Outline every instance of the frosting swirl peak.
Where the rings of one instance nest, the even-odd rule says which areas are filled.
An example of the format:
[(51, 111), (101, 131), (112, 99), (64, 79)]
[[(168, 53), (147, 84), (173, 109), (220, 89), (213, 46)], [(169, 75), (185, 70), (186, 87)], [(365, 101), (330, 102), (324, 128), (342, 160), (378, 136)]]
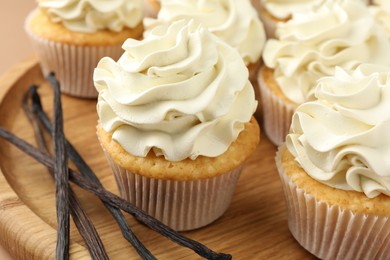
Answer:
[[(292, 14), (296, 12), (307, 12), (316, 7), (322, 4), (328, 0), (261, 0), (263, 7), (274, 17), (283, 20), (291, 18)], [(355, 0), (357, 1), (361, 1), (367, 4), (369, 0)]]
[(222, 154), (237, 137), (245, 123), (249, 121), (257, 105), (252, 87), (248, 79), (248, 71), (236, 50), (224, 43), (205, 29), (191, 21), (180, 20), (169, 25), (157, 26), (141, 41), (129, 39), (122, 45), (125, 52), (117, 62), (107, 57), (102, 59), (95, 70), (94, 77), (95, 86), (99, 93), (98, 108), (99, 117), (104, 130), (112, 134), (113, 138), (129, 153), (136, 156), (146, 156), (151, 150), (157, 155), (163, 155), (167, 160), (178, 161), (188, 158), (194, 159), (200, 155), (214, 157)]
[(143, 9), (142, 0), (39, 0), (38, 2), (39, 6), (44, 13), (48, 14), (53, 22), (62, 22), (65, 27), (73, 31), (87, 33), (92, 33), (100, 30), (107, 29), (113, 31), (121, 31), (124, 27), (133, 28), (137, 26), (142, 21), (143, 15)]
[(158, 24), (171, 22), (176, 20), (185, 19), (192, 19), (197, 23), (201, 24), (227, 43), (238, 50), (247, 65), (250, 63), (256, 63), (260, 58), (265, 41), (265, 33), (263, 25), (260, 20), (256, 11), (249, 0), (217, 0), (211, 1), (199, 0), (161, 0), (161, 8), (156, 19), (144, 19), (144, 24), (146, 32)]
[(272, 16), (282, 20), (285, 19), (289, 19), (294, 12), (305, 12), (310, 11), (313, 7), (314, 6), (321, 4), (321, 3), (326, 0), (261, 0), (263, 6)]
[(341, 189), (363, 192), (370, 198), (383, 194), (390, 196), (390, 67), (385, 67), (369, 64), (362, 64), (355, 70), (350, 72), (337, 68), (334, 76), (321, 78), (318, 82), (316, 90), (317, 101), (308, 102), (298, 107), (293, 117), (290, 133), (287, 137), (286, 142), (289, 150), (303, 169), (313, 178), (329, 186)]
[(271, 39), (266, 43), (263, 55), (264, 62), (269, 67), (274, 69), (274, 77), (286, 97), (298, 104), (314, 98), (314, 88), (318, 79), (324, 76), (332, 75), (336, 66), (348, 69), (353, 69), (363, 62), (385, 65), (390, 65), (390, 43), (385, 33), (377, 24), (364, 3), (354, 0), (331, 0), (307, 13), (294, 13), (292, 19), (285, 23), (278, 23), (276, 32), (278, 39)]

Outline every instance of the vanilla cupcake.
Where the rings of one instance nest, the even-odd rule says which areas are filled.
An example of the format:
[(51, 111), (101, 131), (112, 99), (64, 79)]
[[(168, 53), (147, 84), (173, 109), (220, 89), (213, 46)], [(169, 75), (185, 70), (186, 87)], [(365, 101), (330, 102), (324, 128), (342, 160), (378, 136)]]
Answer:
[(271, 39), (266, 42), (263, 54), (264, 65), (259, 74), (259, 83), (263, 107), (264, 129), (267, 135), (274, 144), (278, 145), (283, 142), (291, 123), (291, 117), (297, 106), (307, 101), (314, 99), (314, 87), (319, 78), (333, 74), (336, 66), (346, 69), (353, 69), (363, 62), (385, 65), (390, 65), (390, 44), (386, 34), (375, 21), (368, 9), (363, 3), (353, 0), (336, 1), (330, 1), (309, 13), (303, 14), (295, 13), (292, 19), (285, 23), (279, 23), (277, 31), (278, 39)]
[(107, 57), (102, 59), (95, 70), (94, 81), (99, 94), (97, 109), (99, 117), (98, 136), (113, 171), (121, 196), (148, 213), (176, 230), (188, 230), (205, 226), (220, 217), (229, 206), (243, 163), (253, 152), (259, 141), (259, 127), (252, 115), (256, 108), (253, 88), (248, 79), (248, 71), (238, 52), (205, 29), (191, 21), (180, 20), (168, 25), (157, 26), (141, 41), (129, 39), (122, 45), (125, 52), (117, 62)]
[(289, 20), (294, 12), (306, 12), (311, 11), (314, 6), (321, 4), (325, 0), (260, 0), (262, 4), (261, 9), (259, 15), (264, 25), (265, 31), (268, 38), (275, 38), (276, 25), (280, 22), (285, 22)]
[(334, 76), (319, 79), (316, 94), (318, 100), (301, 104), (294, 115), (290, 132), (287, 137), (286, 144), (280, 147), (276, 160), (287, 203), (289, 229), (295, 238), (304, 248), (321, 259), (387, 259), (390, 254), (390, 106), (390, 67), (364, 64), (351, 72), (337, 68)]
[[(267, 37), (268, 38), (275, 38), (276, 25), (280, 22), (285, 22), (291, 19), (293, 13), (297, 12), (304, 13), (310, 12), (313, 8), (317, 8), (327, 0), (258, 0), (261, 1), (261, 8), (259, 14), (261, 20), (263, 21)], [(367, 4), (370, 1), (366, 0), (354, 0), (363, 2)]]
[(201, 24), (221, 39), (236, 49), (240, 54), (249, 70), (249, 78), (255, 90), (257, 99), (260, 99), (258, 92), (257, 81), (257, 75), (261, 62), (261, 55), (264, 45), (266, 39), (264, 29), (256, 11), (252, 5), (250, 0), (226, 0), (208, 1), (186, 0), (161, 0), (161, 8), (156, 19), (144, 19), (145, 35), (151, 29), (157, 25), (183, 19), (194, 19), (195, 22)]
[(28, 16), (25, 26), (26, 31), (30, 37), (41, 66), (44, 75), (46, 76), (50, 71), (54, 71), (61, 84), (61, 91), (72, 96), (89, 98), (98, 97), (93, 84), (93, 71), (100, 59), (105, 56), (110, 56), (118, 59), (123, 52), (121, 45), (128, 38), (141, 38), (143, 31), (142, 21), (143, 17), (143, 11), (142, 0), (114, 0), (109, 3), (105, 1), (89, 0), (41, 0), (37, 2), (39, 7)]

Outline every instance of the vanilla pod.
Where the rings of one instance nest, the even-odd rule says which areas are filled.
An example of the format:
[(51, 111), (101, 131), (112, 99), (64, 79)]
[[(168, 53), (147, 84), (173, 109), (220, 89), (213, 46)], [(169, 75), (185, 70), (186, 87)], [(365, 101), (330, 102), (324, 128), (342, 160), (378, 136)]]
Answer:
[[(86, 247), (91, 255), (92, 259), (100, 260), (104, 260), (109, 259), (102, 242), (92, 222), (81, 206), (74, 192), (70, 186), (69, 189), (69, 196), (70, 212), (77, 228), (79, 232), (85, 243)], [(33, 127), (36, 141), (40, 150), (49, 154), (48, 149), (45, 142), (39, 120), (33, 110), (29, 105), (30, 95), (31, 97), (38, 86), (34, 85), (24, 94), (22, 102), (22, 106), (25, 113)], [(54, 179), (54, 171), (48, 169), (52, 176)]]
[[(141, 210), (137, 208), (125, 200), (106, 190), (102, 187), (100, 187), (71, 169), (68, 169), (69, 175), (69, 180), (76, 184), (78, 186), (94, 194), (104, 201), (115, 207), (119, 208), (132, 215), (138, 220), (150, 228), (180, 245), (191, 249), (199, 255), (208, 259), (230, 259), (233, 257), (228, 254), (214, 252), (206, 246), (179, 233), (170, 228)], [(53, 158), (24, 141), (3, 128), (0, 127), (0, 137), (11, 143), (25, 153), (49, 168), (54, 169), (54, 162)]]

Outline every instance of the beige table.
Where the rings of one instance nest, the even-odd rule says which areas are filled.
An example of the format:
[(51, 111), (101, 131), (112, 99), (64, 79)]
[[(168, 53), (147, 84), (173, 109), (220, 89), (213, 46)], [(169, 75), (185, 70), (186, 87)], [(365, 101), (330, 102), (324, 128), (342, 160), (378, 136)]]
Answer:
[[(32, 55), (33, 52), (27, 37), (24, 32), (23, 28), (24, 20), (28, 12), (34, 8), (35, 4), (35, 0), (22, 0), (20, 1), (0, 1), (0, 15), (1, 19), (0, 24), (0, 33), (1, 37), (0, 46), (0, 75), (3, 75), (11, 66), (16, 64), (27, 57)], [(6, 251), (0, 246), (0, 259), (4, 260), (8, 260), (12, 259)]]

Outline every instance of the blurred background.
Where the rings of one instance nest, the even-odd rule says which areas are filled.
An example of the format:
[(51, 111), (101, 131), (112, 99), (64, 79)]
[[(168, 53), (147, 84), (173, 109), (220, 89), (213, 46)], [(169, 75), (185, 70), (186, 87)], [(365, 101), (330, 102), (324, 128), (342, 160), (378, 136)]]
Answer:
[(3, 75), (10, 67), (27, 58), (32, 56), (33, 51), (29, 41), (24, 31), (24, 21), (27, 15), (36, 5), (35, 0), (2, 0), (0, 3), (0, 50), (0, 75)]
[[(0, 49), (0, 77), (11, 67), (15, 65), (19, 62), (33, 55), (33, 51), (31, 47), (28, 39), (24, 32), (24, 21), (27, 15), (36, 5), (35, 0), (24, 0), (20, 1), (8, 0), (0, 1)], [(0, 260), (10, 260), (11, 258), (6, 251), (5, 252), (0, 243)]]

